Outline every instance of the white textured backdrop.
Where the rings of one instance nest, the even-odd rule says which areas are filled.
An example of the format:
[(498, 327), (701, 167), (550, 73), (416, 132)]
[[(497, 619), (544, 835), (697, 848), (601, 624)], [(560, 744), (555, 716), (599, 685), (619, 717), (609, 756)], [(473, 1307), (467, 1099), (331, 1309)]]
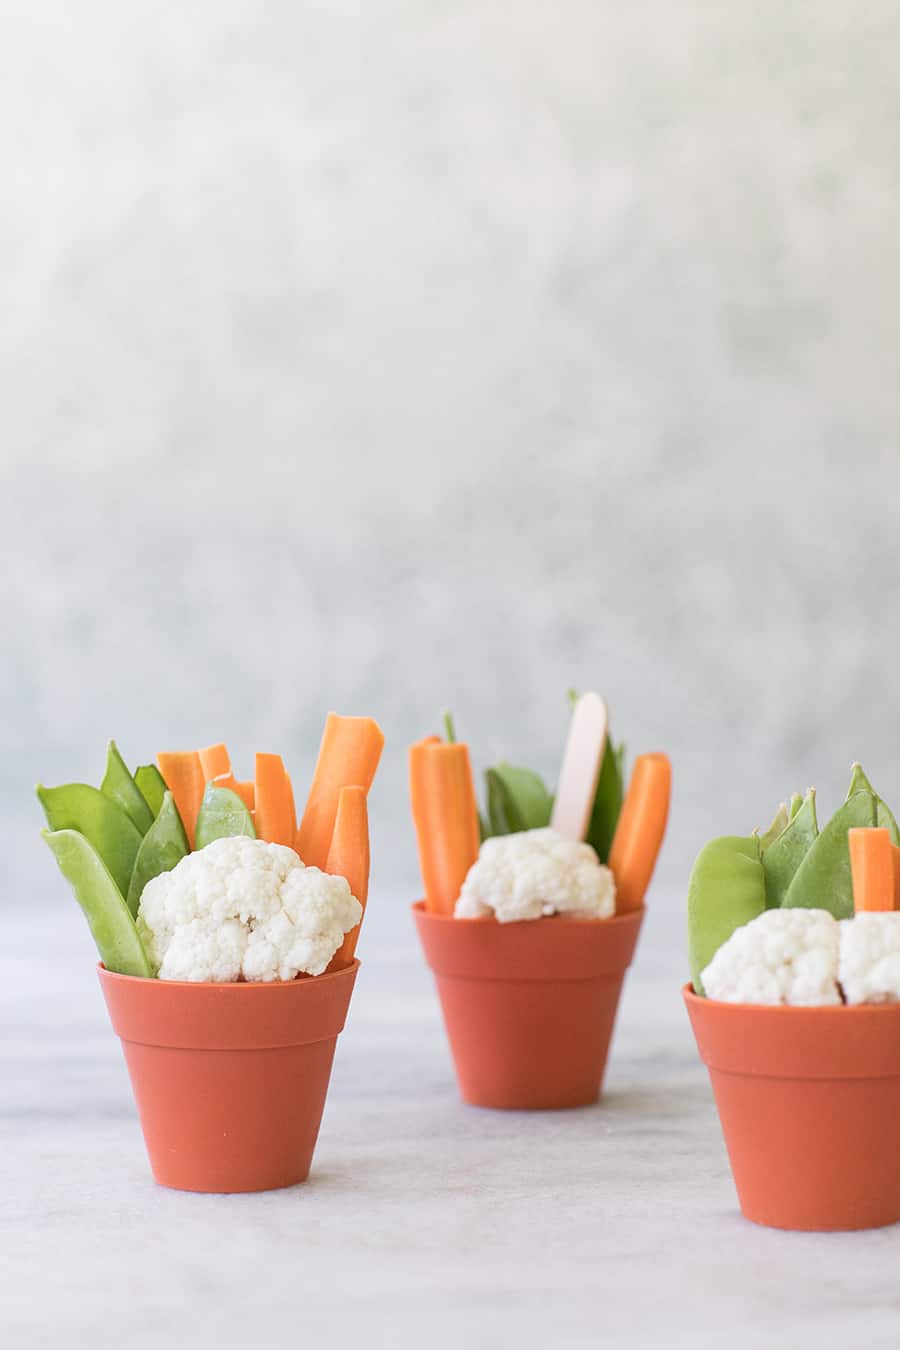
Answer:
[(900, 462), (899, 306), (900, 18), (893, 3), (760, 5), (405, 3), (36, 3), (6, 5), (0, 50), (3, 568), (2, 779), (15, 897), (59, 888), (37, 841), (32, 781), (100, 775), (104, 739), (114, 733), (129, 758), (226, 737), (248, 769), (254, 748), (276, 748), (308, 770), (326, 708), (376, 713), (389, 739), (374, 806), (378, 877), (415, 881), (404, 793), (405, 749), (449, 702), (480, 763), (502, 754), (553, 772), (563, 732), (566, 686), (600, 686), (631, 749), (667, 747), (675, 762), (676, 802), (664, 873), (679, 882), (706, 834), (761, 824), (780, 795), (815, 782), (832, 802), (858, 754), (886, 796), (900, 799), (893, 731), (897, 718)]

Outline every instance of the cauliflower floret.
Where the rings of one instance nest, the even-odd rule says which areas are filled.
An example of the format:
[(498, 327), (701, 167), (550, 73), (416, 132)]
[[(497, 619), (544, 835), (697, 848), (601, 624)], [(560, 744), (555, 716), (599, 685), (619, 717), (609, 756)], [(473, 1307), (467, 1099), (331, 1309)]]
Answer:
[(797, 908), (769, 910), (734, 931), (700, 975), (707, 997), (727, 1002), (778, 1005), (786, 1004), (812, 1006), (838, 1004), (842, 1001), (838, 986), (839, 924), (828, 911)]
[(840, 921), (839, 979), (847, 1004), (894, 1002), (900, 1000), (900, 912), (860, 912), (851, 919)]
[(609, 918), (615, 911), (615, 885), (611, 871), (599, 862), (596, 852), (590, 845), (566, 839), (550, 827), (489, 838), (482, 843), (478, 858), (468, 872), (455, 907), (455, 918), (478, 918), (494, 913), (500, 923), (536, 919), (561, 911), (596, 918)]
[(306, 867), (292, 848), (242, 836), (219, 839), (182, 859), (175, 868), (154, 878), (144, 888), (137, 918), (138, 931), (161, 979), (218, 982), (291, 980), (301, 971), (313, 975), (322, 974), (347, 932), (358, 924), (363, 911), (344, 878)]

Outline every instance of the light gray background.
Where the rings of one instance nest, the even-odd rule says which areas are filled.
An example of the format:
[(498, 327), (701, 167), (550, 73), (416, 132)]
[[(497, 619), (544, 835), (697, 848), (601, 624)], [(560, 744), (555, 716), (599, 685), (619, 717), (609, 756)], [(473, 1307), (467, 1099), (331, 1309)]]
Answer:
[[(33, 1), (0, 7), (0, 280), (2, 611), (0, 798), (5, 812), (6, 923), (26, 909), (70, 904), (39, 841), (32, 783), (101, 775), (104, 739), (114, 734), (132, 763), (168, 747), (227, 739), (243, 772), (256, 748), (281, 749), (302, 784), (328, 707), (378, 715), (389, 743), (372, 802), (375, 861), (369, 942), (419, 979), (405, 908), (417, 885), (405, 796), (405, 751), (449, 702), (480, 766), (502, 755), (554, 774), (564, 730), (566, 686), (600, 687), (631, 750), (667, 748), (676, 766), (673, 818), (643, 952), (664, 990), (682, 978), (681, 910), (689, 862), (706, 836), (765, 823), (780, 796), (816, 783), (827, 814), (858, 755), (887, 799), (900, 802), (900, 767), (892, 737), (898, 716), (900, 232), (900, 16), (892, 3), (490, 3), (110, 3)], [(18, 1095), (13, 1064), (12, 1128), (47, 1107), (40, 1091)], [(20, 979), (42, 972), (25, 927), (11, 945)], [(660, 1003), (656, 1035), (677, 1022), (686, 1075), (693, 1063), (675, 999)], [(715, 1141), (704, 1084), (695, 1077), (697, 1112)], [(90, 942), (72, 925), (73, 959), (90, 961)], [(47, 1036), (18, 999), (30, 1044)], [(391, 1026), (390, 989), (368, 1014)], [(354, 1015), (367, 1026), (363, 985)]]

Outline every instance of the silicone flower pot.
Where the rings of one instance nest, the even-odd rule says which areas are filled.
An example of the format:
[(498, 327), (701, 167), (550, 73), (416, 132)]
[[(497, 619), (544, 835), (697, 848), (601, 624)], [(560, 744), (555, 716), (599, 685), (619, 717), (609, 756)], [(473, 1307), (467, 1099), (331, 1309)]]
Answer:
[(307, 1179), (317, 1138), (338, 1034), (343, 1028), (359, 961), (341, 970), (283, 983), (181, 983), (125, 976), (98, 969), (114, 1030), (121, 1039), (153, 1173), (159, 1184), (178, 1189), (207, 1192), (259, 1191), (293, 1185)]
[(900, 1003), (867, 1006), (777, 1007), (733, 1004), (697, 997), (688, 985), (683, 993), (700, 1054), (708, 1069), (742, 1211), (753, 1222), (785, 1229), (831, 1231), (878, 1227), (900, 1221), (900, 1151), (896, 1140), (900, 1110)]
[(421, 901), (412, 907), (426, 958), (434, 973), (461, 1094), (468, 1104), (503, 1109), (556, 1109), (590, 1105), (599, 1097), (623, 980), (632, 958), (644, 910), (606, 920), (579, 919), (562, 916), (501, 925), (492, 918), (472, 920), (428, 913)]

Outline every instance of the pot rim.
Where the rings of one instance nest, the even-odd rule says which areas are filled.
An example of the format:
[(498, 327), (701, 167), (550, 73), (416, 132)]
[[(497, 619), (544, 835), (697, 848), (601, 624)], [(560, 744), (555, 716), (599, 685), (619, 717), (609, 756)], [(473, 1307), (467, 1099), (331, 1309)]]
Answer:
[(634, 923), (637, 916), (645, 913), (645, 906), (620, 914), (614, 914), (606, 918), (560, 913), (533, 919), (501, 923), (492, 915), (476, 917), (465, 916), (458, 918), (452, 914), (440, 914), (426, 910), (424, 898), (413, 902), (411, 907), (415, 914), (430, 922), (471, 926), (478, 925), (488, 927), (492, 930), (502, 930), (517, 931), (551, 923), (590, 929)]
[[(97, 962), (96, 969), (101, 978), (124, 986), (129, 985), (154, 986), (183, 991), (194, 990), (207, 992), (216, 991), (231, 997), (241, 996), (238, 991), (271, 991), (305, 987), (346, 977), (349, 971), (357, 971), (361, 963), (357, 957), (339, 970), (321, 972), (320, 976), (299, 975), (288, 981), (234, 981), (228, 982), (206, 981), (177, 981), (145, 976), (133, 976), (109, 971), (101, 961)], [(242, 996), (251, 996), (244, 992)]]
[(720, 1009), (725, 1016), (747, 1013), (757, 1013), (770, 1016), (813, 1016), (845, 1019), (849, 1016), (887, 1016), (900, 1014), (900, 1001), (862, 1004), (843, 1004), (803, 1005), (740, 1003), (697, 995), (690, 981), (681, 988), (682, 995), (688, 1007), (695, 1006)]

